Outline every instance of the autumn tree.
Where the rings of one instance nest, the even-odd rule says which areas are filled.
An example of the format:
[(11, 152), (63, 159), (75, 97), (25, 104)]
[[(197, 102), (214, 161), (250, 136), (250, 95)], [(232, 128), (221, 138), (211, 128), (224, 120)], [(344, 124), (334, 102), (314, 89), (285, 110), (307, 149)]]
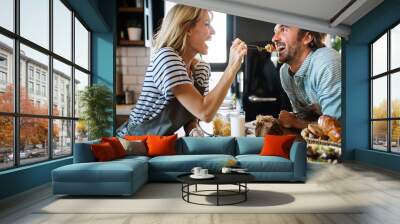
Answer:
[[(387, 134), (387, 122), (385, 121), (375, 121), (373, 127), (373, 129), (374, 137), (385, 138)], [(374, 107), (373, 108), (373, 118), (388, 118), (387, 106), (387, 102), (386, 100), (379, 102), (378, 106)], [(391, 117), (394, 118), (400, 118), (400, 100), (398, 99), (393, 99), (391, 102)], [(391, 120), (392, 136), (392, 141), (396, 141), (399, 139), (400, 135), (400, 122), (395, 120), (393, 120), (392, 122)]]
[[(48, 137), (48, 119), (46, 118), (20, 117), (20, 148), (24, 149), (26, 145), (35, 145), (40, 144), (44, 145), (47, 141)], [(0, 146), (4, 148), (13, 148), (13, 116), (0, 116)], [(34, 105), (34, 104), (29, 98), (29, 96), (24, 87), (20, 87), (20, 107), (21, 113), (26, 114), (36, 114), (47, 115), (47, 111), (48, 109), (47, 104)], [(13, 112), (14, 101), (13, 94), (13, 85), (8, 85), (5, 92), (0, 95), (0, 111), (5, 112)], [(59, 128), (54, 124), (53, 131), (53, 139), (59, 135)], [(55, 113), (59, 113), (56, 109)]]

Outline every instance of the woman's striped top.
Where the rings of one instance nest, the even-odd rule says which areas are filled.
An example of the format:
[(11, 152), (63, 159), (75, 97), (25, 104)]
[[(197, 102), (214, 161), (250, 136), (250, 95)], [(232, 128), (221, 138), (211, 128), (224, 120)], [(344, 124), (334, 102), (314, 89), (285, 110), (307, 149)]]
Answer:
[[(195, 65), (192, 76), (193, 81), (189, 77), (183, 60), (174, 49), (167, 47), (158, 50), (151, 59), (145, 75), (142, 91), (136, 105), (131, 112), (129, 118), (127, 126), (140, 124), (146, 120), (150, 120), (159, 115), (163, 110), (175, 97), (172, 92), (172, 88), (178, 85), (185, 84), (192, 84), (197, 83), (197, 85), (205, 89), (204, 95), (208, 93), (209, 80), (210, 74), (210, 65), (202, 61)], [(120, 129), (118, 135), (122, 136), (127, 134), (127, 127)]]

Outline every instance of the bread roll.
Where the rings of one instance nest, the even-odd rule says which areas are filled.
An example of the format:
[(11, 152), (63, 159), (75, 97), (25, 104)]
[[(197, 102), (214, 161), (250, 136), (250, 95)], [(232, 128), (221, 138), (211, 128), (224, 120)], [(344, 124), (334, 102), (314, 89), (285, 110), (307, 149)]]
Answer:
[(339, 122), (335, 119), (327, 115), (323, 115), (319, 117), (318, 122), (319, 127), (322, 129), (323, 133), (329, 137), (329, 139), (335, 142), (340, 142), (341, 140), (341, 126)]
[(308, 124), (308, 130), (313, 134), (318, 137), (323, 137), (324, 133), (322, 129), (320, 128), (318, 124), (314, 123), (310, 123), (312, 124)]

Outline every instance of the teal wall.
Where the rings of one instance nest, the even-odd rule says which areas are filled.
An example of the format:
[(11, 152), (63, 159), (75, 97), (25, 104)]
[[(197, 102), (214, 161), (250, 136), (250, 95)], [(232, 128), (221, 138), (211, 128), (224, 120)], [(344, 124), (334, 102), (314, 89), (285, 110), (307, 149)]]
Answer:
[[(116, 1), (102, 0), (66, 0), (79, 15), (88, 26), (92, 32), (92, 36), (91, 40), (92, 46), (92, 50), (91, 54), (92, 62), (91, 69), (93, 74), (92, 79), (92, 83), (103, 83), (110, 87), (114, 96), (115, 58), (115, 45), (116, 13)], [(62, 166), (72, 163), (72, 157), (26, 166), (15, 169), (0, 172), (0, 199), (16, 194), (47, 183), (51, 181), (51, 171), (56, 168)], [(114, 127), (110, 127), (111, 132)]]
[(0, 199), (22, 192), (41, 185), (48, 183), (51, 179), (51, 170), (61, 166), (67, 165), (72, 163), (72, 157), (64, 158), (64, 159), (49, 161), (43, 163), (26, 166), (10, 170), (0, 172), (0, 182), (1, 186), (0, 195)]
[[(116, 20), (117, 10), (116, 1), (99, 0), (98, 8), (103, 16), (106, 20), (107, 25), (109, 28), (109, 32), (93, 32), (92, 39), (92, 70), (93, 74), (92, 81), (94, 83), (100, 83), (104, 84), (109, 87), (112, 93), (113, 99), (113, 105), (115, 105), (115, 84), (114, 86), (116, 70), (115, 62), (116, 58), (115, 55), (116, 49), (116, 26), (117, 22)], [(115, 122), (113, 122), (113, 126), (109, 130), (111, 135), (115, 132)], [(113, 107), (113, 116), (112, 120), (115, 121), (115, 107)]]
[(361, 19), (351, 27), (351, 35), (344, 45), (343, 50), (345, 68), (344, 69), (344, 95), (343, 99), (344, 129), (344, 133), (343, 155), (345, 160), (355, 160), (382, 167), (388, 169), (400, 171), (400, 156), (381, 152), (373, 151), (369, 149), (369, 133), (370, 128), (369, 119), (369, 107), (370, 103), (369, 92), (369, 48), (368, 44), (393, 25), (400, 22), (400, 0), (386, 0), (376, 8)]

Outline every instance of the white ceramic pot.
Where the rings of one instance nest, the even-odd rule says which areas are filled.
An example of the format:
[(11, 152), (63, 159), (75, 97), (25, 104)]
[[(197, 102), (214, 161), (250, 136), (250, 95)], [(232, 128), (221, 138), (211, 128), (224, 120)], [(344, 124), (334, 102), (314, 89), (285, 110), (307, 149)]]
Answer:
[(128, 30), (128, 34), (129, 40), (140, 40), (141, 38), (141, 36), (142, 28), (132, 27), (128, 27), (127, 30)]

